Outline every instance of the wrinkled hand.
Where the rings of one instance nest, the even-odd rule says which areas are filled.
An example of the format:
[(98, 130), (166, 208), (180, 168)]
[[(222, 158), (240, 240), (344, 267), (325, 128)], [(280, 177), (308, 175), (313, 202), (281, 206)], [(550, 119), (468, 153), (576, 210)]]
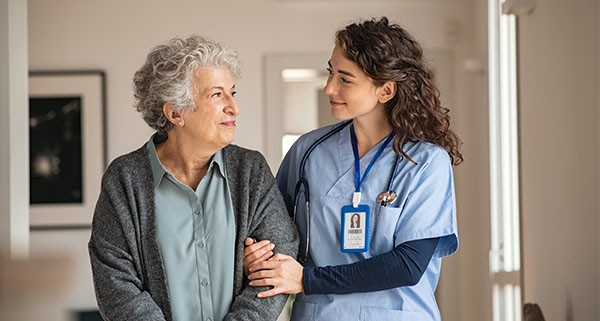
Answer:
[(265, 261), (273, 256), (273, 250), (276, 244), (271, 244), (269, 240), (263, 240), (259, 242), (255, 243), (252, 238), (246, 238), (245, 243), (246, 246), (244, 250), (243, 265), (243, 270), (245, 275), (248, 276), (250, 273), (249, 268), (252, 264), (256, 264)]
[(272, 286), (272, 289), (258, 293), (258, 297), (264, 298), (276, 295), (281, 293), (292, 294), (303, 292), (303, 266), (290, 256), (277, 253), (270, 259), (250, 266), (250, 273), (248, 277), (251, 281), (250, 286)]

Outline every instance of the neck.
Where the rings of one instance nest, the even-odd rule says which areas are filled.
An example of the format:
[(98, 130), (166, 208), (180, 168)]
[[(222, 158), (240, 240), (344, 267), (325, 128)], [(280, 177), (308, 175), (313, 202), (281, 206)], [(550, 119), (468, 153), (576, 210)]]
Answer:
[(362, 158), (367, 152), (384, 139), (392, 132), (392, 128), (385, 114), (381, 112), (381, 115), (366, 115), (362, 117), (353, 119), (354, 128), (357, 140), (358, 152), (360, 158)]
[(217, 151), (200, 148), (196, 145), (191, 147), (191, 139), (184, 139), (175, 129), (168, 132), (168, 139), (164, 142), (156, 147), (158, 157), (163, 165), (176, 179), (195, 190), (198, 184), (207, 171), (209, 166), (210, 160)]

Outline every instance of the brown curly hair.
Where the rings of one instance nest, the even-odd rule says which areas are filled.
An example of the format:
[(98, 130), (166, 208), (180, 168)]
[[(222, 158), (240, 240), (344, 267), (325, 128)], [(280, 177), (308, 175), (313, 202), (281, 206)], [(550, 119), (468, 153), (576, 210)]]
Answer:
[(404, 29), (396, 24), (390, 24), (387, 18), (383, 17), (379, 20), (374, 19), (357, 23), (353, 23), (340, 30), (336, 34), (336, 43), (344, 52), (346, 57), (357, 64), (374, 82), (377, 87), (391, 80), (395, 81), (397, 89), (395, 96), (385, 104), (385, 111), (395, 134), (394, 145), (394, 151), (414, 163), (414, 162), (402, 149), (403, 143), (410, 140), (434, 143), (444, 148), (448, 152), (452, 165), (458, 165), (464, 160), (459, 150), (462, 143), (458, 135), (449, 128), (450, 124), (449, 110), (441, 105), (439, 97), (440, 93), (433, 80), (433, 73), (426, 65), (423, 59), (423, 50), (414, 38)]

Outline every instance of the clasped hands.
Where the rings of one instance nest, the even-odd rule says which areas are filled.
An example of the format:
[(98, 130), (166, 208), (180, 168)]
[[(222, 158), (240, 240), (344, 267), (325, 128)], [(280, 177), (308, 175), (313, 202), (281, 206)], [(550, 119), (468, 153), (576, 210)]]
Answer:
[(292, 294), (303, 292), (303, 285), (302, 281), (303, 271), (303, 266), (290, 256), (278, 253), (274, 254), (273, 250), (276, 245), (267, 240), (264, 240), (254, 243), (253, 239), (248, 238), (244, 241), (246, 246), (244, 250), (243, 267), (244, 272), (250, 281), (250, 286), (271, 286), (272, 288), (266, 291), (260, 292), (256, 295), (260, 298), (270, 297), (281, 293)]

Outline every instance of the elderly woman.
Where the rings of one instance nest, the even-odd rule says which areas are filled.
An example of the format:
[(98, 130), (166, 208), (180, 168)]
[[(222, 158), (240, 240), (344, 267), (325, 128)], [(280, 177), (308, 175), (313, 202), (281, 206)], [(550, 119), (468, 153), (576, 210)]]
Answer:
[(275, 252), (295, 256), (297, 252), (298, 238), (268, 165), (260, 153), (232, 145), (239, 109), (234, 97), (236, 92), (234, 80), (239, 74), (237, 54), (218, 43), (196, 36), (185, 39), (174, 39), (151, 50), (144, 65), (134, 75), (136, 108), (145, 120), (156, 132), (144, 146), (113, 161), (104, 174), (101, 192), (95, 210), (89, 249), (98, 304), (104, 320), (179, 320), (275, 320), (284, 306), (287, 296), (282, 295), (265, 300), (256, 298), (261, 289), (249, 287), (242, 268), (244, 241), (247, 237), (273, 242), (268, 257)]

